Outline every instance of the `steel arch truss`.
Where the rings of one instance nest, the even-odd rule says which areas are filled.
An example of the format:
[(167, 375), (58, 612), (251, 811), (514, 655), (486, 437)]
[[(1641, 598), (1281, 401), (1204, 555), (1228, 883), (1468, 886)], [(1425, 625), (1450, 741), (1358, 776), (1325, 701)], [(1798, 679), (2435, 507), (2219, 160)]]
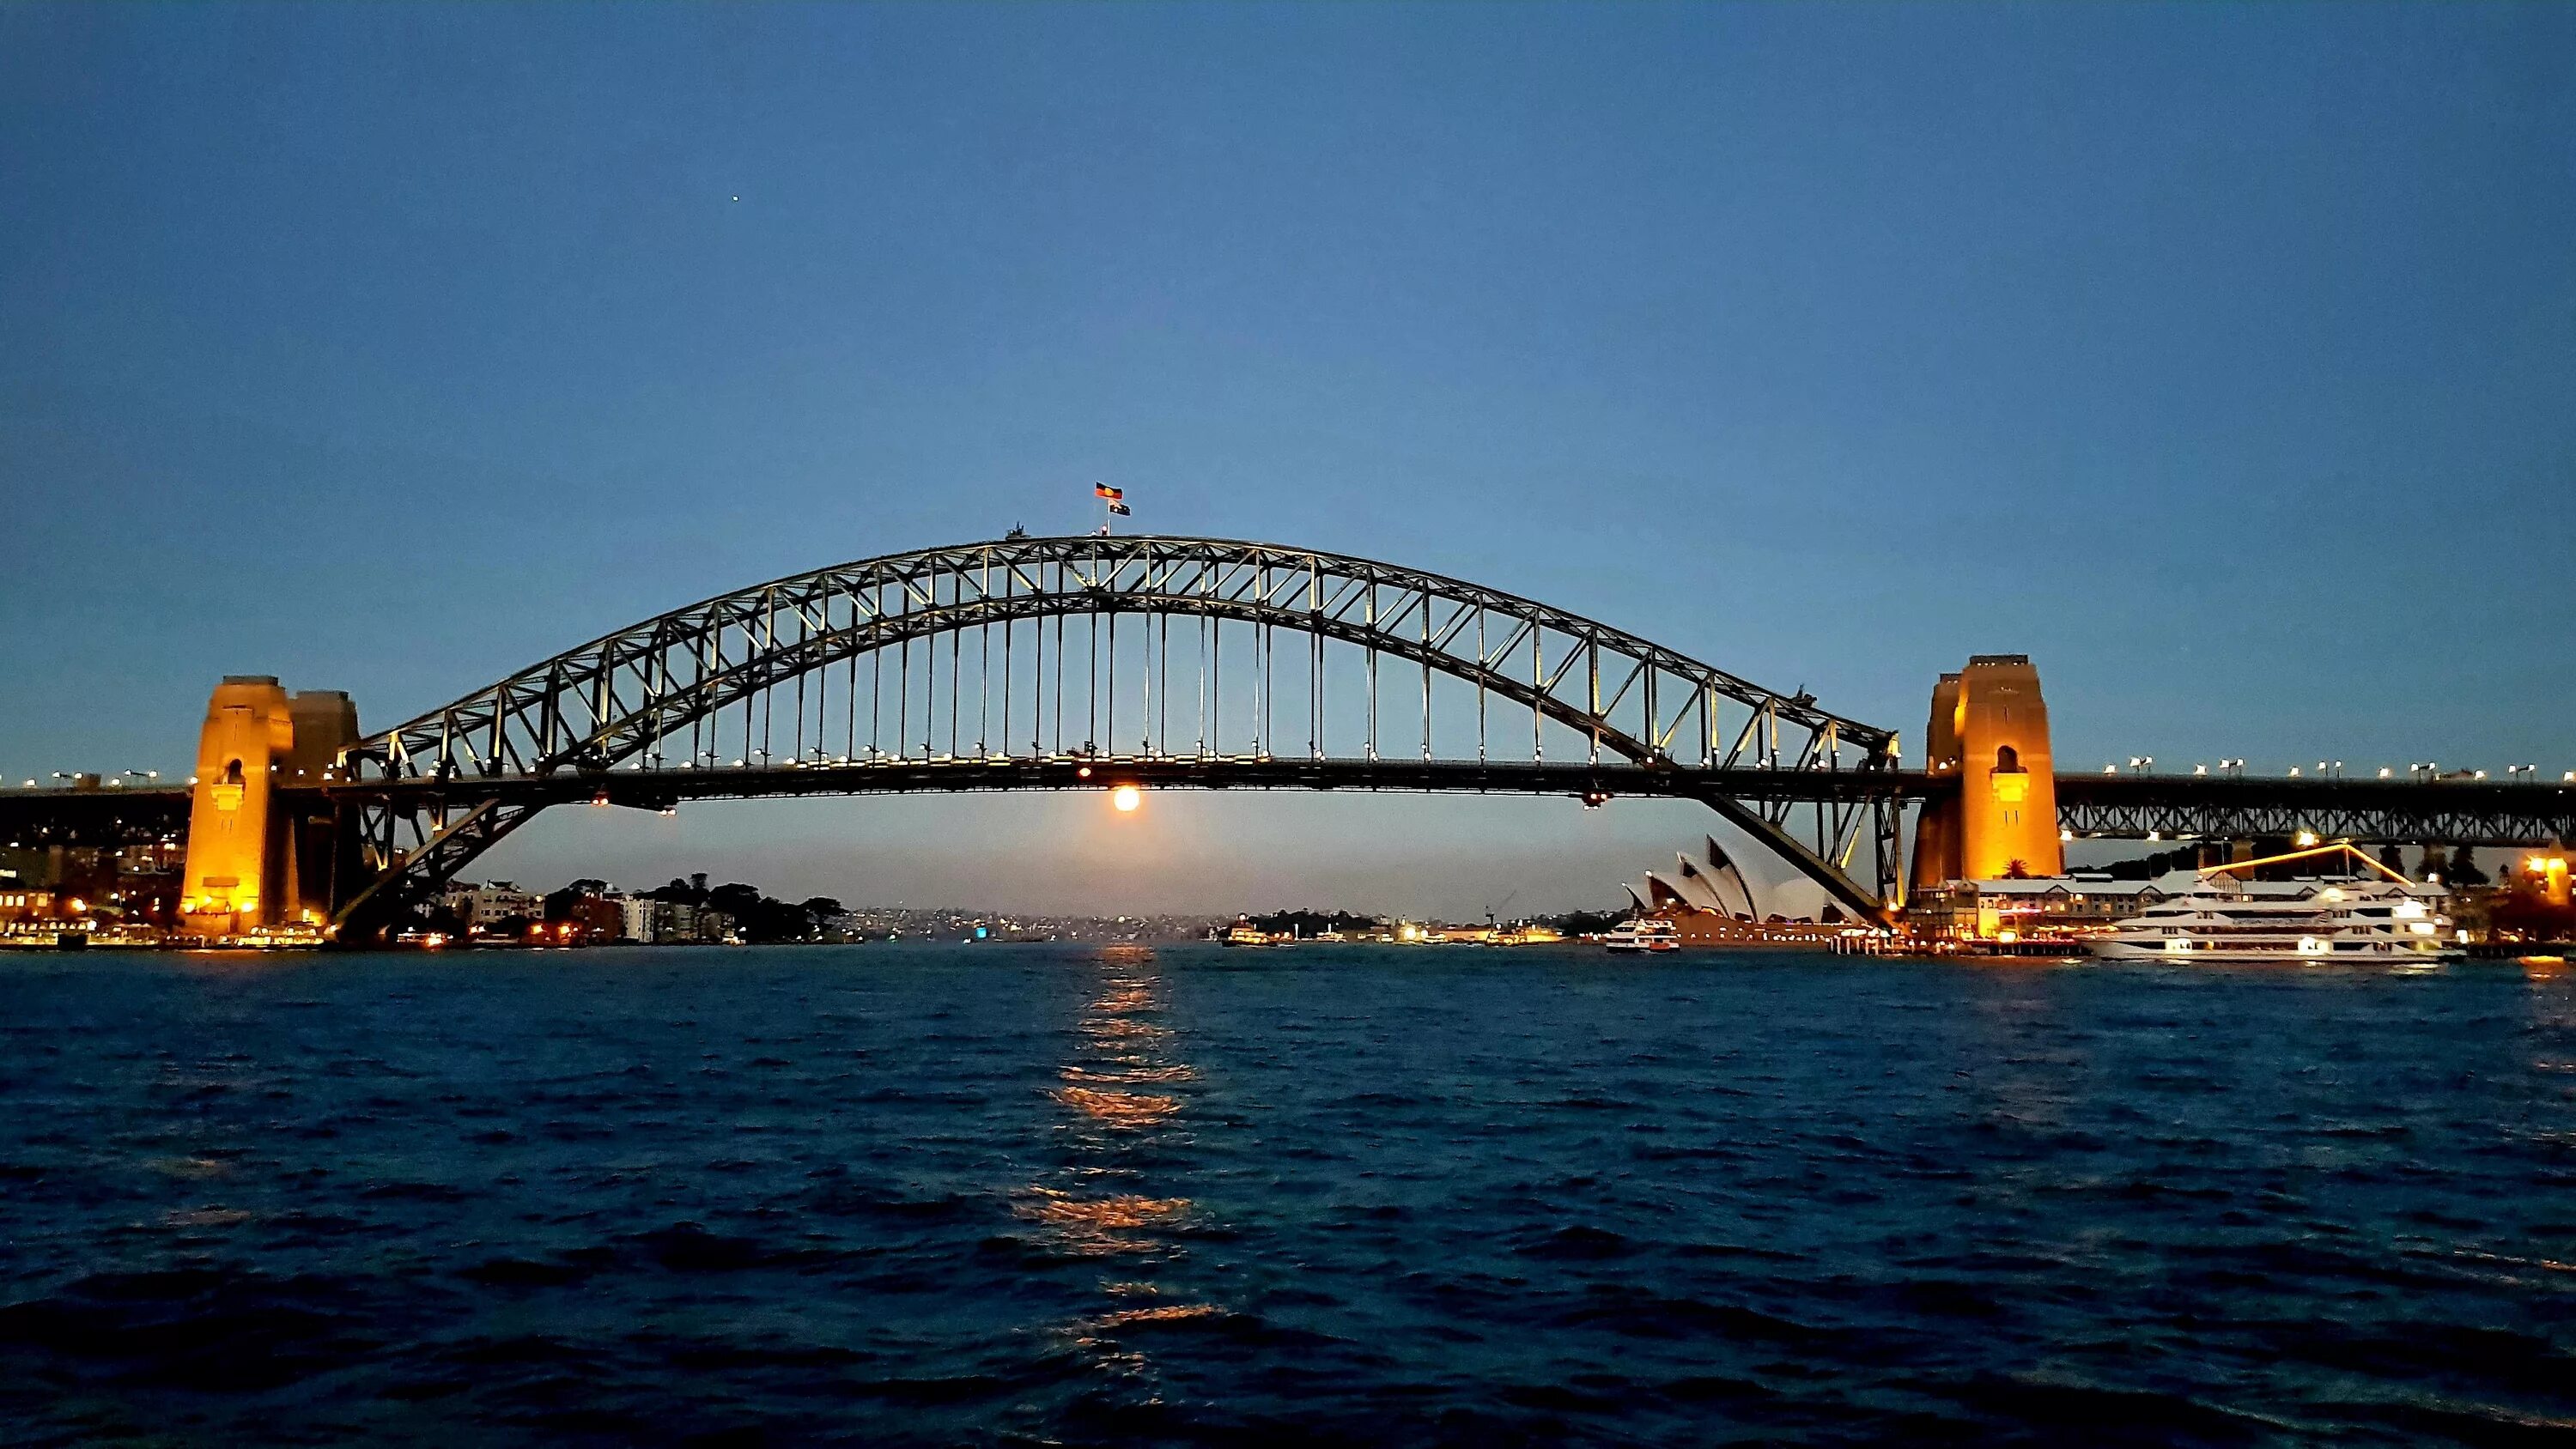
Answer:
[(2060, 826), (2075, 836), (2164, 839), (2293, 839), (2302, 833), (2363, 843), (2528, 846), (2576, 840), (2576, 786), (2493, 782), (2297, 781), (2145, 776), (2060, 776), (2057, 789)]
[[(818, 570), (702, 601), (587, 642), (346, 751), (334, 779), (356, 805), (370, 885), (340, 916), (442, 881), (543, 806), (502, 800), (477, 783), (613, 772), (841, 766), (876, 761), (1379, 759), (1572, 759), (1694, 773), (1893, 771), (1896, 738), (1590, 619), (1454, 579), (1345, 556), (1221, 539), (1098, 536), (1007, 540), (895, 554)], [(1850, 906), (1876, 911), (1880, 897), (1845, 873), (1866, 836), (1881, 889), (1893, 873), (1894, 818), (1876, 798), (1826, 790), (1806, 805), (1768, 795), (1742, 800), (1710, 789), (1707, 803), (1764, 839)], [(1435, 722), (1435, 682), (1465, 693)]]

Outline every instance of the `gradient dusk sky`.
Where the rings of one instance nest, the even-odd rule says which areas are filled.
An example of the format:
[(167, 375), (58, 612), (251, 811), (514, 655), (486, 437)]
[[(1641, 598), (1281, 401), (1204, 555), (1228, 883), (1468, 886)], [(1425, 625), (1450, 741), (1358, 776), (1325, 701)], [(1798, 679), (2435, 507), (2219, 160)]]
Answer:
[[(207, 690), (226, 672), (348, 690), (378, 728), (609, 628), (754, 580), (913, 546), (1087, 527), (1093, 479), (1126, 486), (1140, 531), (1271, 539), (1413, 564), (1548, 600), (1919, 740), (1933, 678), (1974, 652), (2029, 652), (2044, 673), (2062, 768), (2122, 759), (2576, 764), (2576, 6), (458, 6), (0, 6), (0, 773), (187, 768)], [(800, 802), (540, 821), (477, 872), (655, 881), (688, 869), (857, 900), (1113, 909), (1331, 904), (1443, 912), (1596, 905), (1706, 827), (1697, 808), (1529, 801), (1165, 796), (1128, 822), (1088, 798)]]

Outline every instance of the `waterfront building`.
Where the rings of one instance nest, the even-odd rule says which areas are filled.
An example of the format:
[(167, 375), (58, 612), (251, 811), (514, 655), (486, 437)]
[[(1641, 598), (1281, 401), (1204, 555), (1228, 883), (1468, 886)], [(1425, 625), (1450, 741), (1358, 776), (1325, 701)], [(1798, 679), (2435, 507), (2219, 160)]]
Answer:
[(617, 941), (624, 938), (626, 915), (617, 901), (606, 895), (578, 894), (562, 904), (558, 916), (558, 924), (570, 924), (583, 942)]
[(1675, 939), (1683, 946), (1706, 947), (1813, 946), (1830, 945), (1853, 923), (1829, 901), (1817, 916), (1788, 917), (1776, 910), (1766, 909), (1766, 900), (1713, 838), (1704, 838), (1705, 859), (1697, 861), (1678, 853), (1673, 873), (1648, 872), (1640, 883), (1625, 887), (1639, 914), (1670, 922)]
[(1639, 912), (1713, 913), (1746, 922), (1760, 921), (1764, 914), (1748, 880), (1713, 837), (1704, 837), (1705, 860), (1696, 862), (1683, 853), (1675, 853), (1676, 868), (1669, 876), (1649, 871), (1640, 883), (1625, 887)]
[(620, 918), (619, 938), (626, 941), (647, 944), (657, 942), (657, 910), (663, 903), (639, 894), (617, 894), (604, 898), (617, 908)]
[(1949, 881), (1913, 897), (1907, 917), (1917, 936), (1927, 940), (2012, 942), (2083, 937), (2101, 933), (2165, 898), (2168, 890), (2157, 881), (2114, 879), (2106, 875), (2091, 874), (2052, 878), (2009, 878)]
[(445, 894), (445, 901), (449, 909), (475, 930), (488, 930), (513, 916), (535, 921), (543, 916), (543, 899), (537, 895), (521, 889), (510, 881), (498, 881), (485, 885), (453, 882)]
[(0, 927), (26, 922), (48, 920), (54, 918), (57, 896), (53, 891), (15, 888), (15, 882), (0, 882)]

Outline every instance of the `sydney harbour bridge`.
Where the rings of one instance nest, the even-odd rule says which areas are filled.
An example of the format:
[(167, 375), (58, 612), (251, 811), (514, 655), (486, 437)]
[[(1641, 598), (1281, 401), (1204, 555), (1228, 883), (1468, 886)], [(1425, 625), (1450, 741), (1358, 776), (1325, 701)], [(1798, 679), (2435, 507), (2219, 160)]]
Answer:
[[(942, 791), (1158, 788), (1426, 791), (1696, 800), (1803, 875), (1852, 916), (1885, 919), (1904, 899), (1907, 812), (1938, 811), (1963, 788), (1961, 773), (1906, 766), (1895, 730), (1852, 719), (1606, 624), (1479, 584), (1363, 559), (1262, 543), (1175, 537), (1015, 537), (843, 563), (710, 598), (588, 641), (378, 734), (357, 736), (353, 710), (308, 710), (264, 676), (236, 677), (217, 690), (188, 787), (0, 790), (0, 844), (106, 845), (187, 836), (191, 854), (180, 906), (192, 921), (325, 921), (340, 940), (368, 940), (547, 807), (578, 804), (666, 810), (693, 799)], [(2291, 779), (2053, 773), (2055, 826), (2071, 837), (2246, 839), (2306, 832), (2364, 842), (2520, 845), (2576, 837), (2576, 786), (2562, 782)]]

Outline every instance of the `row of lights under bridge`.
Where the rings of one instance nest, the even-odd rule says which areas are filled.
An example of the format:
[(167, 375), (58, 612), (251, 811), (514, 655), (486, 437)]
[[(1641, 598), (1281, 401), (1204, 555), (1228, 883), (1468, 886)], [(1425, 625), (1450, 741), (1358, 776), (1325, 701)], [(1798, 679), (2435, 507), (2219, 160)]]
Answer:
[[(2406, 765), (2406, 778), (2419, 782), (2489, 780), (2487, 769), (2462, 769), (2444, 773), (2437, 761), (2414, 762)], [(2317, 761), (2313, 767), (2295, 765), (2287, 767), (2285, 778), (2350, 779), (2344, 760)], [(2248, 762), (2242, 757), (2195, 764), (2190, 773), (2192, 777), (2244, 778)], [(2537, 783), (2539, 767), (2528, 763), (2505, 766), (2506, 780), (2517, 783)], [(2154, 756), (2132, 756), (2126, 762), (2127, 774), (2155, 774)], [(2375, 777), (2383, 781), (2399, 778), (2394, 767), (2380, 766)], [(2122, 774), (2122, 766), (2106, 762), (2101, 772), (2105, 775)], [(2561, 783), (2576, 784), (2576, 770), (2567, 770), (2561, 774)]]

